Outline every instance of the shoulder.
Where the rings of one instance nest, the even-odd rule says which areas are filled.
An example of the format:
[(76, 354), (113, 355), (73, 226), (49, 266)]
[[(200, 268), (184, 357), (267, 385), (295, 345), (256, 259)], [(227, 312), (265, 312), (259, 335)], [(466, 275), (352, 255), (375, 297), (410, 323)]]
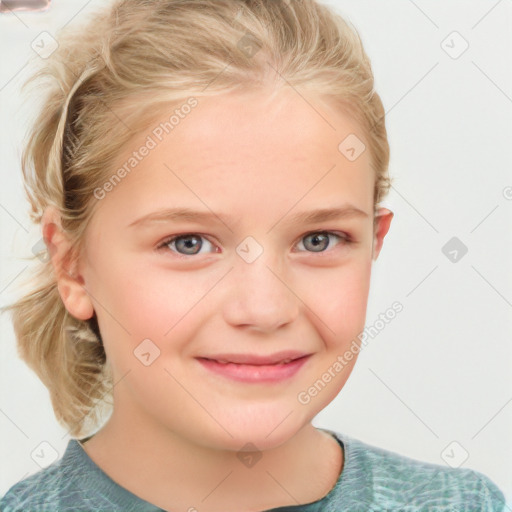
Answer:
[(65, 481), (59, 461), (14, 484), (0, 500), (0, 510), (3, 512), (36, 511), (49, 510), (49, 507), (55, 507), (59, 504), (59, 500), (62, 493), (62, 488)]
[[(88, 504), (93, 505), (90, 493), (86, 485), (82, 485), (83, 480), (87, 480), (88, 472), (84, 466), (78, 452), (79, 445), (72, 439), (68, 444), (65, 452), (62, 458), (55, 461), (47, 467), (14, 484), (0, 500), (0, 512), (27, 512), (72, 511), (76, 512), (95, 509), (87, 506)], [(109, 508), (109, 510), (119, 510), (116, 508)], [(110, 503), (104, 503), (107, 507)]]
[(344, 445), (345, 449), (346, 465), (342, 474), (342, 479), (346, 470), (345, 476), (354, 486), (363, 485), (372, 490), (366, 497), (374, 505), (379, 505), (387, 509), (398, 507), (405, 511), (426, 510), (440, 512), (471, 512), (475, 511), (500, 512), (504, 510), (505, 502), (504, 495), (499, 489), (487, 476), (474, 470), (466, 468), (455, 468), (416, 460), (366, 443), (346, 435), (333, 432)]

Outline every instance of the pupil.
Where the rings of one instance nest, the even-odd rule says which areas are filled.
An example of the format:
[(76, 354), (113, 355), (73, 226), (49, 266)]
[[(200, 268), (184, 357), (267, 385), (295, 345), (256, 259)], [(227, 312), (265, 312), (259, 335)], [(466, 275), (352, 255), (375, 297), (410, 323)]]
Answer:
[(184, 237), (179, 240), (184, 246), (185, 247), (181, 247), (186, 250), (195, 248), (194, 247), (194, 246), (198, 246), (199, 244), (197, 237), (191, 235), (187, 235), (189, 236)]
[(316, 234), (311, 236), (313, 248), (317, 248), (322, 245), (322, 242), (324, 242), (324, 246), (327, 239), (327, 236), (324, 234)]

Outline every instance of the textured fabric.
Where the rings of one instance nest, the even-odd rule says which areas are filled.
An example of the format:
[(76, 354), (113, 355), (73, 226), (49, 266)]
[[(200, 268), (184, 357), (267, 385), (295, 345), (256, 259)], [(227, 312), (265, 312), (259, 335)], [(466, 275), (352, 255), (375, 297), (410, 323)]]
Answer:
[[(473, 470), (460, 468), (456, 469), (415, 460), (368, 444), (343, 434), (327, 431), (334, 435), (344, 450), (345, 461), (343, 470), (335, 486), (323, 499), (310, 504), (275, 508), (268, 512), (390, 512), (503, 512), (505, 504), (503, 494), (487, 476)], [(71, 439), (62, 458), (46, 468), (15, 484), (0, 501), (0, 512), (118, 511), (129, 512), (161, 512), (161, 509), (139, 498), (116, 483), (93, 462), (76, 439)]]

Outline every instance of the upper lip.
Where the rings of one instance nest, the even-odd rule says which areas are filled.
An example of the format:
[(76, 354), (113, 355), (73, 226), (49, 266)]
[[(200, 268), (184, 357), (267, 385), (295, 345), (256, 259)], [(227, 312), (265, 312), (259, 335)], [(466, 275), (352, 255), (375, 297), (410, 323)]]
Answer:
[(226, 353), (200, 357), (200, 358), (214, 360), (221, 362), (227, 362), (239, 364), (256, 365), (269, 365), (281, 363), (285, 361), (289, 361), (311, 355), (307, 353), (296, 351), (282, 351), (268, 355), (244, 354)]

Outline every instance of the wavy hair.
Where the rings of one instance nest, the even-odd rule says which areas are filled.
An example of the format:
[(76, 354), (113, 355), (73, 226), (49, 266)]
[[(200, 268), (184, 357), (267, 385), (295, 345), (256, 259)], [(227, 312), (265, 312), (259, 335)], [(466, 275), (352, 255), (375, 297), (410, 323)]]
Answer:
[[(388, 176), (389, 150), (382, 102), (375, 90), (371, 65), (356, 29), (330, 8), (314, 0), (116, 0), (107, 7), (89, 14), (81, 27), (70, 25), (56, 35), (58, 47), (24, 85), (36, 83), (45, 96), (23, 149), (21, 164), (31, 220), (38, 225), (46, 208), (53, 205), (60, 214), (62, 227), (71, 244), (68, 256), (71, 262), (82, 253), (84, 233), (97, 205), (93, 191), (108, 180), (118, 155), (131, 139), (157, 119), (159, 112), (192, 96), (196, 98), (271, 86), (273, 92), (284, 84), (322, 98), (355, 118), (365, 134), (375, 176), (374, 207), (388, 192), (392, 182)], [(87, 321), (79, 320), (68, 313), (59, 294), (55, 273), (50, 258), (34, 255), (34, 271), (29, 280), (30, 292), (3, 309), (11, 311), (19, 356), (38, 376), (48, 389), (56, 418), (75, 438), (87, 435), (97, 428), (100, 415), (112, 406), (112, 377), (95, 315)]]

